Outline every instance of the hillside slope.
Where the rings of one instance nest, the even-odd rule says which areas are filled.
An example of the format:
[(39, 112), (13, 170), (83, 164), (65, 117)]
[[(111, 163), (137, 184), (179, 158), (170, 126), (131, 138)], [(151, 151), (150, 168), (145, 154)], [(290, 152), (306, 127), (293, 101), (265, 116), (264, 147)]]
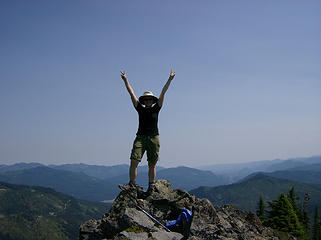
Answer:
[(198, 197), (207, 198), (214, 204), (217, 205), (232, 204), (239, 208), (244, 210), (255, 211), (257, 206), (258, 201), (261, 193), (265, 201), (270, 201), (277, 198), (278, 195), (283, 192), (286, 193), (294, 186), (295, 191), (299, 196), (303, 197), (305, 193), (309, 193), (311, 197), (310, 208), (312, 208), (316, 205), (321, 206), (321, 189), (310, 185), (298, 182), (270, 177), (263, 174), (257, 174), (257, 175), (247, 178), (243, 181), (233, 184), (224, 186), (212, 187), (201, 187), (190, 191), (190, 193), (194, 194)]
[(321, 187), (321, 171), (320, 169), (310, 170), (298, 170), (294, 169), (296, 170), (277, 171), (269, 173), (264, 173), (265, 175), (281, 179), (285, 179), (295, 181), (301, 182)]
[(0, 181), (6, 182), (14, 184), (23, 184), (31, 186), (36, 186), (49, 187), (54, 189), (59, 192), (72, 196), (76, 198), (91, 201), (100, 201), (113, 199), (119, 192), (117, 185), (112, 183), (107, 180), (103, 180), (91, 177), (83, 173), (72, 172), (68, 171), (54, 169), (46, 167), (36, 167), (36, 168), (13, 171), (7, 172), (0, 174)]
[(77, 200), (69, 196), (59, 193), (49, 188), (35, 187), (16, 185), (0, 182), (0, 240), (14, 239), (17, 240), (42, 239), (51, 240), (78, 239), (78, 234), (79, 224), (84, 221), (93, 218), (101, 217), (105, 211), (109, 208), (109, 205), (100, 203), (93, 203)]

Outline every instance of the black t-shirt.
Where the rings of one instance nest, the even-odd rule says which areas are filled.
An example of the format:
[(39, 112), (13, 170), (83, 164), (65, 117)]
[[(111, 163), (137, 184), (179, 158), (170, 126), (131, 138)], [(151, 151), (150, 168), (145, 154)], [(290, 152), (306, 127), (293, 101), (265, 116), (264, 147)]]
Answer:
[(143, 107), (141, 103), (138, 102), (136, 109), (139, 115), (139, 126), (136, 135), (148, 135), (152, 136), (159, 135), (158, 126), (158, 115), (161, 108), (158, 104), (159, 103), (154, 104), (153, 106), (149, 108)]

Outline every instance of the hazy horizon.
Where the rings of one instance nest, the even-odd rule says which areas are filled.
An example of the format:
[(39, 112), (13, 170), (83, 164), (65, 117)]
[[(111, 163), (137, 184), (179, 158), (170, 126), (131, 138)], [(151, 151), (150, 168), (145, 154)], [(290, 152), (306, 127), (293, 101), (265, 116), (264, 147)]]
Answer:
[[(200, 169), (204, 168), (208, 166), (232, 165), (255, 163), (264, 162), (280, 161), (293, 160), (303, 159), (308, 158), (321, 157), (321, 155), (313, 155), (315, 156), (302, 157), (298, 157), (286, 159), (269, 159), (256, 161), (242, 162), (219, 163), (216, 163), (204, 165), (190, 166), (186, 165), (166, 166), (160, 164), (162, 163), (158, 163), (156, 167), (167, 168), (186, 167)], [(52, 163), (29, 162), (12, 162), (14, 163), (6, 164), (2, 164), (4, 165), (25, 164), (30, 164), (34, 163), (37, 164), (42, 164), (46, 166), (55, 165), (57, 166), (67, 164), (76, 164), (74, 165), (81, 164), (89, 165), (102, 166), (106, 166), (129, 165), (129, 161), (128, 163), (112, 164), (111, 165), (105, 164), (93, 164), (81, 162), (73, 162), (56, 164)], [(139, 167), (148, 167), (147, 161), (142, 161), (139, 165)]]
[[(10, 164), (16, 162), (37, 162), (45, 164), (80, 163), (99, 165), (128, 164), (131, 149), (138, 126), (138, 117), (120, 75), (120, 69), (125, 70), (137, 97), (148, 89), (158, 96), (172, 69), (176, 70), (176, 76), (166, 94), (164, 104), (159, 116), (159, 126), (161, 147), (159, 165), (168, 167), (184, 165), (189, 167), (218, 164), (259, 161), (271, 159), (285, 159), (321, 155), (321, 23), (320, 18), (321, 2), (316, 0), (266, 1), (257, 0), (231, 1), (147, 1), (101, 1), (23, 0), (11, 1), (5, 0), (0, 2), (0, 66), (0, 164)], [(147, 164), (145, 156), (141, 164)]]

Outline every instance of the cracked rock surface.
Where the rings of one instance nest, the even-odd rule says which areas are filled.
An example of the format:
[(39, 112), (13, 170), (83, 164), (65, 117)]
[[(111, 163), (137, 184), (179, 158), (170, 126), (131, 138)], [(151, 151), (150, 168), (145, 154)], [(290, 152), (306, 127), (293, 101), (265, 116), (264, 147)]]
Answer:
[[(80, 226), (79, 240), (119, 240), (123, 239), (132, 240), (178, 240), (187, 239), (178, 231), (174, 231), (168, 232), (139, 209), (138, 210), (137, 205), (159, 221), (163, 226), (168, 221), (177, 219), (181, 209), (185, 207), (193, 211), (193, 220), (191, 226), (191, 233), (187, 240), (208, 240), (212, 239), (227, 240), (282, 240), (278, 233), (272, 229), (264, 227), (258, 217), (253, 213), (237, 209), (229, 204), (221, 207), (213, 206), (209, 200), (198, 198), (185, 191), (178, 189), (172, 189), (169, 181), (165, 180), (158, 180), (155, 185), (158, 191), (148, 195), (140, 194), (139, 190), (134, 188), (122, 191), (117, 197), (109, 212), (104, 215), (100, 220), (89, 220)], [(283, 233), (282, 239), (295, 240), (296, 238), (289, 236), (285, 237)]]

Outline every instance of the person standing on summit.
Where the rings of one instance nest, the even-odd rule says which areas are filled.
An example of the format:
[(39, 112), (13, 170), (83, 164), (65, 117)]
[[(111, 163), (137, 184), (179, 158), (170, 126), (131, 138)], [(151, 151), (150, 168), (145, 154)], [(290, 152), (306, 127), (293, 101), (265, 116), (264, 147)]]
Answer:
[(133, 104), (139, 116), (139, 125), (133, 145), (132, 150), (131, 149), (129, 176), (130, 180), (127, 187), (136, 187), (137, 168), (146, 150), (147, 154), (147, 158), (149, 170), (148, 174), (149, 182), (148, 193), (156, 190), (155, 184), (156, 170), (156, 164), (158, 160), (159, 156), (160, 143), (159, 139), (158, 122), (158, 115), (161, 108), (163, 104), (165, 94), (169, 87), (171, 82), (175, 76), (175, 72), (171, 71), (170, 75), (166, 83), (163, 88), (159, 98), (153, 95), (152, 91), (146, 91), (138, 100), (134, 93), (133, 89), (129, 83), (125, 71), (121, 71), (121, 77), (125, 84), (127, 90), (130, 95)]

